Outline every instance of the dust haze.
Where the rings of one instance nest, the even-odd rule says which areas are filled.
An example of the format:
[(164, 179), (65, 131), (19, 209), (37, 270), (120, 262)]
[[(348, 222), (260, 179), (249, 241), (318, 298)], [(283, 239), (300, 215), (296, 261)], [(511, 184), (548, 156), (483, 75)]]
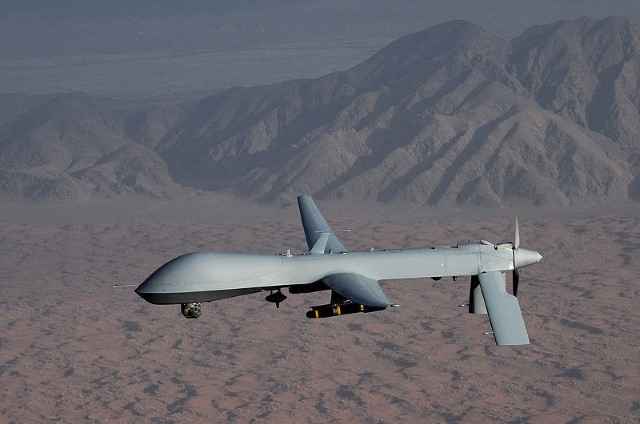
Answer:
[(546, 0), (534, 2), (502, 0), (471, 1), (455, 0), (446, 2), (410, 0), (391, 2), (382, 0), (314, 1), (308, 0), (224, 1), (191, 1), (186, 4), (167, 1), (108, 2), (67, 0), (53, 3), (41, 0), (24, 1), (10, 0), (0, 9), (0, 92), (51, 93), (65, 91), (77, 91), (118, 97), (181, 96), (213, 91), (238, 85), (266, 84), (301, 77), (316, 77), (355, 65), (396, 38), (445, 21), (461, 19), (476, 23), (503, 37), (513, 37), (530, 26), (585, 16), (595, 18), (611, 16), (640, 17), (640, 5), (634, 0), (607, 2), (596, 0)]

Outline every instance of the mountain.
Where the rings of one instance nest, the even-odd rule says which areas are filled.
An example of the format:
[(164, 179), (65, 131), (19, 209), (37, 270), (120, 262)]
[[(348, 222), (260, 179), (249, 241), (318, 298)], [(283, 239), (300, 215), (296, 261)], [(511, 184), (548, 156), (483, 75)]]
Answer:
[(397, 40), (360, 65), (316, 80), (292, 81), (265, 87), (230, 90), (199, 102), (198, 112), (160, 146), (178, 182), (209, 189), (232, 187), (248, 195), (270, 200), (304, 191), (324, 197), (389, 201), (402, 200), (436, 205), (455, 204), (499, 205), (509, 203), (559, 204), (627, 197), (634, 169), (627, 156), (640, 150), (634, 130), (639, 118), (635, 100), (640, 93), (634, 85), (640, 74), (631, 70), (637, 60), (637, 27), (625, 19), (590, 20), (584, 19), (535, 28), (508, 42), (468, 22), (452, 21)]
[(629, 146), (637, 145), (637, 140), (640, 133), (640, 122), (637, 118), (640, 105), (639, 89), (640, 75), (640, 32), (638, 26), (623, 18), (611, 18), (595, 22), (585, 18), (572, 22), (565, 22), (531, 29), (513, 41), (514, 46), (510, 66), (514, 73), (541, 106), (573, 121), (584, 127), (609, 137), (612, 141)]
[(194, 189), (232, 192), (265, 201), (289, 201), (299, 192), (310, 192), (321, 198), (345, 198), (353, 200), (406, 201), (432, 205), (506, 205), (510, 204), (561, 205), (589, 202), (640, 200), (640, 28), (624, 17), (595, 20), (584, 18), (531, 28), (512, 40), (505, 40), (469, 22), (451, 21), (398, 39), (358, 66), (316, 79), (296, 80), (265, 86), (229, 89), (188, 104), (122, 106), (118, 102), (76, 94), (43, 99), (22, 113), (10, 116), (0, 102), (0, 191), (17, 196), (38, 197), (112, 196), (130, 192), (165, 197), (182, 190)]
[[(167, 125), (172, 126), (180, 115), (173, 106), (168, 108), (172, 118), (165, 118), (157, 107), (131, 108), (117, 101), (89, 96), (84, 94), (73, 93), (47, 96), (0, 96), (0, 122), (5, 122), (0, 127), (0, 196), (7, 199), (50, 200), (70, 200), (97, 197), (112, 197), (119, 194), (134, 193), (158, 197), (165, 197), (180, 190), (169, 174), (165, 163), (152, 148), (157, 142), (156, 138), (162, 138)], [(9, 105), (23, 105), (21, 112), (16, 113)]]

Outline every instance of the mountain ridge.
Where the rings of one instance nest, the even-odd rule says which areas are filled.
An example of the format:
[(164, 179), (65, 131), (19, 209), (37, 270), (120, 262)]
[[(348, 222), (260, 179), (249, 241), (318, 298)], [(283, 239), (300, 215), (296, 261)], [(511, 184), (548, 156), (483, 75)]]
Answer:
[[(640, 141), (640, 28), (627, 18), (580, 19), (531, 28), (512, 40), (502, 39), (469, 22), (451, 21), (397, 39), (359, 65), (315, 79), (292, 80), (264, 86), (232, 88), (190, 103), (125, 110), (115, 102), (75, 96), (56, 98), (61, 104), (47, 114), (26, 112), (0, 126), (0, 170), (43, 178), (71, 179), (85, 197), (112, 196), (132, 192), (165, 198), (180, 190), (207, 190), (231, 192), (264, 201), (289, 201), (301, 191), (323, 198), (349, 198), (353, 200), (405, 201), (434, 206), (463, 205), (499, 206), (514, 203), (541, 205), (640, 199)], [(21, 192), (11, 194), (11, 184), (0, 184), (6, 196), (22, 197)], [(107, 157), (113, 162), (107, 167), (101, 159)], [(16, 125), (26, 119), (34, 125)], [(127, 155), (109, 155), (118, 149)], [(133, 163), (132, 172), (125, 171)]]

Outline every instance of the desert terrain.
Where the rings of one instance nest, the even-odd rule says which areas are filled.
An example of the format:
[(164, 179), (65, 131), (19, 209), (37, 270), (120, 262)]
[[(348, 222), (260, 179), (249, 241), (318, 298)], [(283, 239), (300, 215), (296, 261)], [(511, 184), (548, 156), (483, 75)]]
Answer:
[[(149, 305), (133, 293), (133, 287), (113, 287), (113, 283), (136, 285), (166, 260), (189, 251), (210, 250), (276, 253), (286, 248), (304, 251), (304, 238), (294, 205), (281, 209), (234, 205), (230, 202), (140, 203), (135, 211), (94, 206), (54, 206), (36, 208), (4, 204), (0, 209), (0, 382), (0, 422), (127, 423), (363, 422), (368, 423), (423, 422), (464, 423), (627, 423), (640, 421), (640, 313), (635, 303), (640, 296), (640, 207), (579, 212), (519, 211), (523, 246), (542, 251), (544, 262), (521, 271), (520, 299), (532, 344), (523, 348), (495, 347), (487, 318), (470, 315), (462, 305), (468, 298), (468, 279), (395, 281), (383, 285), (390, 299), (402, 306), (386, 311), (313, 321), (304, 317), (309, 306), (324, 303), (330, 294), (291, 295), (278, 311), (259, 294), (206, 304), (200, 320), (183, 320), (178, 307)], [(318, 202), (336, 230), (351, 229), (340, 236), (349, 249), (455, 244), (460, 239), (510, 240), (514, 211), (503, 209), (476, 213), (386, 206), (368, 209)]]

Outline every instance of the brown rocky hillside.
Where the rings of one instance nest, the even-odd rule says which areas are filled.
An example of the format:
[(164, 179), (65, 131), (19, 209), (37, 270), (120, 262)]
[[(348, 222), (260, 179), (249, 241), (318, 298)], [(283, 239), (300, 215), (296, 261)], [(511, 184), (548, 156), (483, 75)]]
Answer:
[[(0, 96), (0, 191), (7, 197), (29, 198), (113, 196), (130, 192), (165, 197), (185, 189), (224, 190), (267, 201), (287, 200), (304, 191), (320, 197), (413, 202), (431, 205), (469, 204), (494, 206), (517, 203), (565, 205), (575, 203), (640, 199), (640, 27), (624, 17), (601, 20), (580, 19), (531, 28), (513, 40), (504, 40), (468, 22), (452, 21), (398, 39), (355, 68), (310, 80), (295, 80), (268, 86), (230, 89), (189, 104), (124, 107), (116, 101), (75, 94), (15, 100), (15, 96)], [(5, 106), (8, 101), (21, 105), (20, 114)]]

